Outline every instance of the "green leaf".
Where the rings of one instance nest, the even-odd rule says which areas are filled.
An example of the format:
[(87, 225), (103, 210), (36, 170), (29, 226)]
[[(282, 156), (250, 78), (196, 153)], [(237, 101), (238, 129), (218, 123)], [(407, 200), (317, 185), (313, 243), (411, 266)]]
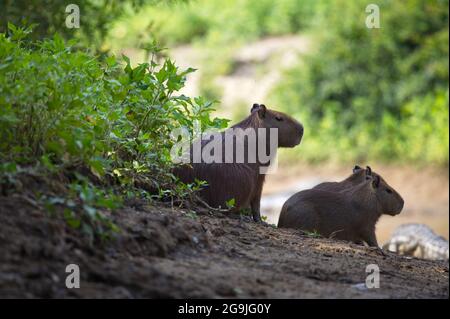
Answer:
[(233, 198), (231, 199), (227, 201), (226, 200), (226, 205), (228, 209), (231, 209), (235, 207), (235, 199)]

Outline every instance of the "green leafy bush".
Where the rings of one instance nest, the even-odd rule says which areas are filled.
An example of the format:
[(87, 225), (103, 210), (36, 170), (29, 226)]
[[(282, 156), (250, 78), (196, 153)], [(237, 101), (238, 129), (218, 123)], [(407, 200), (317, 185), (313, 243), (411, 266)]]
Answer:
[(77, 5), (80, 11), (80, 28), (67, 28), (65, 24), (66, 18), (71, 12), (66, 12), (66, 7), (72, 2), (64, 0), (41, 0), (37, 1), (23, 0), (3, 0), (1, 5), (0, 16), (0, 33), (5, 33), (7, 30), (7, 24), (12, 23), (16, 25), (34, 25), (34, 32), (28, 36), (36, 40), (53, 36), (56, 33), (60, 34), (62, 38), (67, 39), (78, 38), (78, 44), (98, 51), (102, 51), (102, 44), (111, 27), (114, 22), (126, 13), (137, 11), (145, 5), (154, 5), (159, 2), (170, 2), (173, 0), (124, 0), (120, 1), (100, 0), (79, 0), (73, 3)]
[[(143, 63), (133, 67), (126, 56), (122, 65), (114, 56), (107, 57), (104, 62), (85, 52), (73, 49), (74, 42), (67, 44), (56, 34), (53, 38), (37, 42), (26, 40), (31, 28), (20, 28), (10, 25), (10, 36), (0, 33), (0, 157), (2, 181), (24, 168), (67, 173), (74, 184), (72, 192), (86, 213), (95, 219), (100, 216), (90, 208), (108, 206), (101, 193), (97, 195), (96, 184), (113, 188), (123, 196), (136, 196), (149, 189), (171, 190), (171, 195), (177, 195), (177, 190), (187, 191), (175, 182), (170, 172), (172, 165), (170, 150), (173, 142), (170, 138), (171, 131), (182, 126), (191, 128), (196, 120), (204, 129), (226, 127), (226, 120), (210, 119), (212, 104), (201, 98), (192, 99), (176, 93), (183, 87), (187, 74), (195, 70), (189, 69), (181, 72), (168, 58), (158, 63), (153, 59), (148, 63)], [(153, 57), (157, 56), (160, 50), (155, 45), (149, 54)]]
[(397, 160), (429, 163), (448, 164), (448, 87), (449, 83), (448, 66), (449, 53), (448, 0), (437, 0), (379, 1), (381, 20), (381, 29), (367, 29), (365, 23), (367, 1), (330, 1), (319, 26), (319, 48), (299, 65), (289, 70), (273, 93), (272, 102), (290, 112), (298, 115), (304, 121), (306, 126), (304, 143), (301, 150), (303, 158), (315, 161), (332, 159), (349, 161), (370, 159)]

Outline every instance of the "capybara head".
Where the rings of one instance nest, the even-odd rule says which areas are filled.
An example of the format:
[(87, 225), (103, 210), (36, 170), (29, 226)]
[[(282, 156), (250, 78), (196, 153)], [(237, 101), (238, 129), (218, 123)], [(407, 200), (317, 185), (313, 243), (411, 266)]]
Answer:
[(278, 128), (278, 147), (294, 147), (300, 143), (303, 136), (304, 129), (301, 123), (296, 120), (290, 116), (284, 113), (267, 109), (264, 104), (253, 104), (251, 111), (252, 115), (258, 116), (261, 126), (262, 127), (270, 129), (271, 128)]
[(376, 199), (376, 204), (379, 208), (383, 214), (394, 216), (398, 214), (402, 211), (404, 205), (404, 201), (400, 195), (390, 186), (387, 183), (381, 176), (377, 175), (372, 175), (372, 172), (366, 170), (366, 174), (368, 181), (369, 179), (371, 189), (375, 195)]

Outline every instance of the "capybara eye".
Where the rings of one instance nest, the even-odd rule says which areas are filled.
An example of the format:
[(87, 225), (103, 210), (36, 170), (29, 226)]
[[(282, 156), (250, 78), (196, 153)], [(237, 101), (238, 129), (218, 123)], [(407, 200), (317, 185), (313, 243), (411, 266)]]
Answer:
[(277, 121), (283, 121), (283, 118), (281, 116), (277, 116), (275, 117)]
[(387, 193), (391, 194), (392, 192), (392, 190), (388, 188), (386, 190)]

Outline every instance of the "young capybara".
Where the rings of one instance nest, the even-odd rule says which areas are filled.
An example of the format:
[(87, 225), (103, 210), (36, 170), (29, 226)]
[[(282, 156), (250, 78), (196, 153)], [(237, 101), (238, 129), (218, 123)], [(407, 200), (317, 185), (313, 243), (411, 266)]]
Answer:
[[(234, 155), (231, 159), (226, 154), (224, 145), (220, 163), (215, 162), (207, 163), (202, 158), (200, 163), (183, 164), (175, 168), (174, 173), (183, 183), (191, 183), (196, 180), (206, 181), (207, 185), (200, 192), (200, 197), (210, 206), (216, 208), (220, 207), (227, 208), (227, 203), (234, 198), (234, 211), (250, 207), (254, 221), (260, 221), (260, 201), (265, 175), (259, 169), (269, 164), (264, 162), (251, 160), (251, 154), (255, 155), (253, 151), (246, 151), (241, 161), (237, 160), (238, 154), (234, 151), (241, 149), (248, 150), (249, 138), (241, 131), (249, 129), (258, 132), (258, 129), (267, 129), (267, 137), (271, 134), (269, 129), (278, 129), (278, 147), (293, 147), (299, 144), (303, 135), (303, 126), (297, 121), (286, 114), (268, 109), (262, 104), (254, 104), (248, 117), (221, 133), (219, 137), (224, 141), (226, 132), (241, 132), (235, 133), (232, 146)], [(256, 152), (259, 148), (259, 137), (256, 133)], [(266, 145), (268, 150), (269, 137), (266, 138)], [(203, 146), (209, 140), (201, 142)], [(192, 160), (192, 148), (190, 150)], [(272, 158), (276, 155), (270, 154)]]
[(363, 182), (355, 186), (339, 192), (333, 192), (315, 189), (305, 190), (294, 195), (286, 201), (282, 208), (279, 219), (278, 227), (293, 228), (313, 232), (318, 232), (321, 236), (351, 241), (357, 243), (366, 242), (369, 246), (378, 247), (375, 231), (375, 226), (380, 216), (384, 214), (395, 216), (400, 213), (404, 204), (403, 198), (378, 175), (371, 175), (366, 169), (366, 177)]
[(357, 185), (364, 181), (366, 179), (366, 175), (380, 176), (378, 174), (372, 171), (370, 166), (366, 166), (366, 170), (358, 165), (355, 165), (353, 169), (352, 174), (347, 178), (339, 182), (324, 182), (317, 185), (312, 189), (314, 189), (335, 192), (340, 192), (347, 189)]

